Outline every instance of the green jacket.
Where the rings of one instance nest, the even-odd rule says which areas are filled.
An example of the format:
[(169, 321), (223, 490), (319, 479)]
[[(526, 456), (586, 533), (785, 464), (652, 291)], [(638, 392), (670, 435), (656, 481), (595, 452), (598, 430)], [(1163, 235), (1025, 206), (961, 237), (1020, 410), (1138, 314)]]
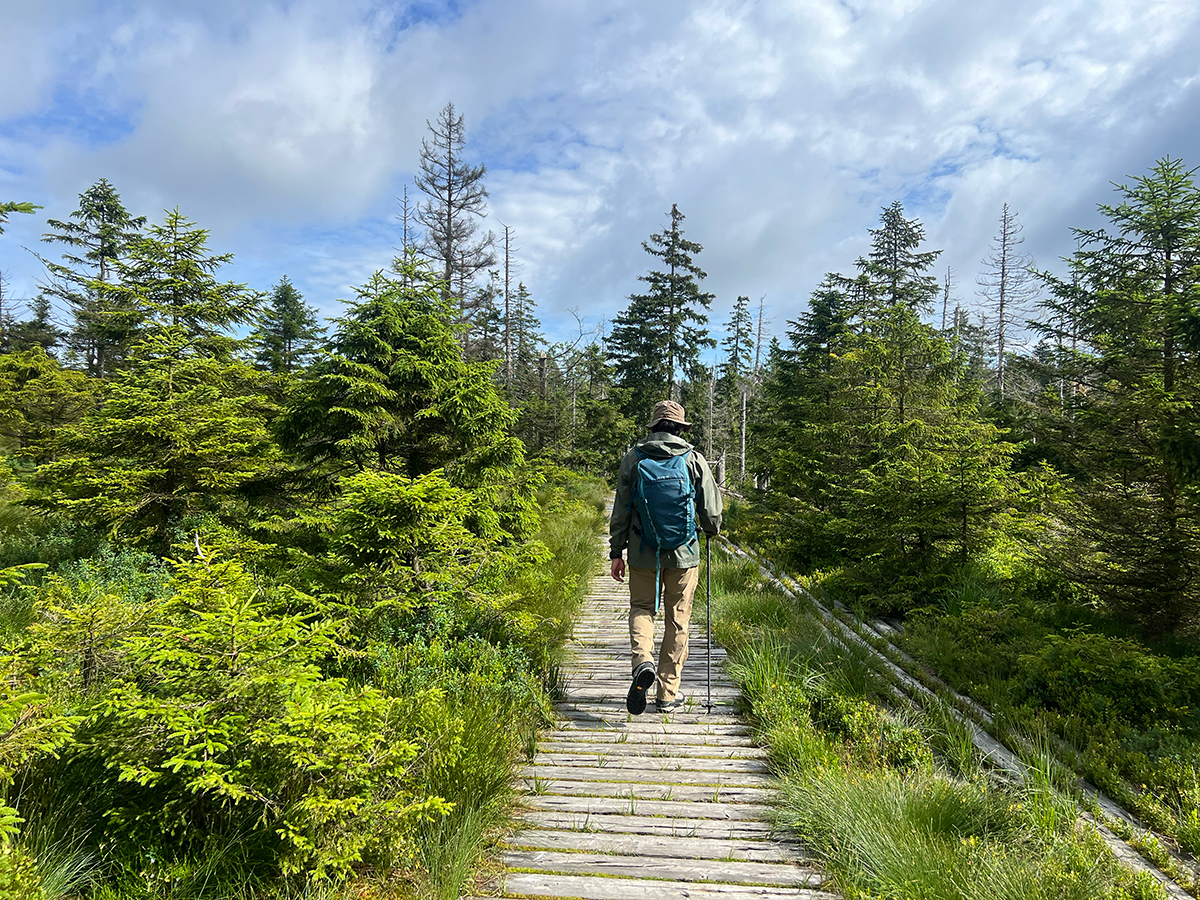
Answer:
[[(656, 568), (656, 550), (652, 547), (641, 548), (641, 524), (636, 510), (630, 506), (638, 459), (636, 449), (655, 459), (665, 459), (692, 450), (687, 462), (688, 472), (696, 492), (695, 499), (697, 531), (715, 535), (719, 531), (723, 508), (723, 501), (708, 464), (702, 455), (681, 437), (665, 432), (654, 432), (640, 440), (624, 457), (620, 467), (612, 516), (610, 520), (610, 559), (618, 559), (627, 548), (629, 565)], [(689, 568), (698, 566), (700, 561), (699, 536), (690, 543), (673, 550), (663, 550), (660, 559), (663, 568)]]

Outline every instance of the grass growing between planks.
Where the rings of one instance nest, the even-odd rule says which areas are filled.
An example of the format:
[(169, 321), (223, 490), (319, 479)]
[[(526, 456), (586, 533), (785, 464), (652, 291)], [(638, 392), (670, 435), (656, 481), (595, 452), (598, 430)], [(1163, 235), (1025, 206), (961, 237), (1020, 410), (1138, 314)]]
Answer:
[(942, 709), (923, 714), (889, 709), (885, 678), (865, 651), (845, 648), (826, 636), (815, 614), (768, 584), (755, 565), (713, 555), (714, 619), (716, 635), (730, 653), (731, 672), (740, 684), (755, 727), (781, 780), (780, 820), (825, 859), (831, 878), (850, 900), (1087, 900), (1148, 900), (1165, 896), (1151, 877), (1133, 874), (1118, 865), (1099, 838), (1077, 826), (1073, 803), (1056, 787), (1050, 766), (1019, 789), (992, 775), (975, 754), (963, 727)]

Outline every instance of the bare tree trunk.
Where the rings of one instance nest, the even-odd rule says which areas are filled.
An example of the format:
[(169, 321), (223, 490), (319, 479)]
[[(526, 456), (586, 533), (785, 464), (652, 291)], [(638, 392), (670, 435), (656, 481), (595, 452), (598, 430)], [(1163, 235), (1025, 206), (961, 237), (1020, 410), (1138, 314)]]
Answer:
[(503, 224), (505, 245), (504, 252), (504, 316), (505, 344), (505, 388), (511, 395), (513, 374), (512, 333), (511, 306), (511, 228)]
[(747, 414), (747, 393), (743, 387), (741, 398), (741, 438), (739, 478), (739, 484), (745, 481), (746, 465), (746, 436)]
[(708, 400), (708, 422), (707, 447), (706, 456), (710, 461), (713, 455), (714, 409), (715, 369), (715, 364), (710, 371), (710, 384)]
[(952, 282), (952, 268), (948, 265), (947, 268), (944, 283), (941, 330), (944, 334), (946, 330), (948, 303), (950, 298)]
[(754, 375), (757, 380), (760, 373), (760, 365), (763, 336), (765, 294), (760, 297), (760, 306), (758, 314), (757, 332), (755, 348)]

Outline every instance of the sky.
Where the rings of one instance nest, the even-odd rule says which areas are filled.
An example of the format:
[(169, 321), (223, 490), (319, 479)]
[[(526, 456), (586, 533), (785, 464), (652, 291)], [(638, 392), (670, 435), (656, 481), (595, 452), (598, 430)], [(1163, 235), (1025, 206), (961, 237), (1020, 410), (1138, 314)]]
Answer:
[(1071, 228), (1100, 225), (1097, 204), (1115, 200), (1113, 182), (1128, 182), (1166, 155), (1200, 166), (1200, 8), (1194, 0), (787, 0), (732, 2), (673, 0), (340, 0), (107, 2), (0, 0), (0, 199), (42, 204), (36, 216), (14, 215), (0, 241), (0, 269), (15, 297), (33, 297), (46, 274), (35, 255), (57, 252), (39, 241), (47, 217), (66, 218), (83, 190), (103, 176), (115, 185), (130, 211), (157, 221), (172, 207), (209, 230), (212, 249), (236, 254), (222, 276), (267, 291), (285, 273), (326, 317), (375, 270), (387, 266), (400, 242), (397, 199), (412, 182), (427, 125), (449, 101), (465, 117), (468, 161), (486, 164), (490, 206), (483, 228), (513, 228), (518, 267), (552, 339), (612, 320), (653, 262), (640, 246), (678, 203), (687, 237), (702, 244), (714, 328), (720, 328), (738, 294), (763, 303), (770, 333), (782, 334), (826, 271), (849, 271), (883, 207), (898, 199), (926, 228), (929, 249), (941, 249), (939, 273), (952, 266), (958, 301), (979, 304), (977, 280), (1006, 202), (1024, 227), (1022, 248), (1041, 268), (1060, 271), (1074, 244)]

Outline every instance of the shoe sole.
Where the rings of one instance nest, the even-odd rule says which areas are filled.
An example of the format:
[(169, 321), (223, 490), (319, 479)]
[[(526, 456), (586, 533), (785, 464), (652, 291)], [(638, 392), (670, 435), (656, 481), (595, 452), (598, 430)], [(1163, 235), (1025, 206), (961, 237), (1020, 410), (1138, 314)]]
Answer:
[(639, 715), (644, 712), (647, 704), (646, 693), (647, 689), (655, 683), (656, 675), (652, 668), (647, 668), (637, 673), (627, 695), (627, 710), (634, 715)]

